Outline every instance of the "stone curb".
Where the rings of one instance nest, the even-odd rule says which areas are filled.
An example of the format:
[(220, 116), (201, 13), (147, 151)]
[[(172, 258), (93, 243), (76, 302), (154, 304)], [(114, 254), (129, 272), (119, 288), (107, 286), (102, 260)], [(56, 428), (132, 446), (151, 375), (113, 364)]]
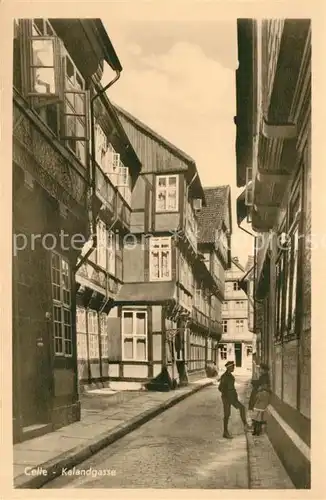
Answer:
[[(38, 466), (43, 470), (47, 472), (46, 474), (39, 474), (33, 477), (27, 477), (23, 474), (14, 479), (14, 489), (39, 489), (44, 485), (61, 475), (62, 469), (70, 469), (86, 460), (101, 450), (134, 430), (168, 409), (195, 393), (213, 384), (213, 380), (204, 384), (196, 386), (189, 391), (180, 395), (177, 394), (170, 399), (151, 409), (147, 410), (109, 431), (98, 435), (85, 445), (80, 445)], [(33, 469), (37, 469), (36, 465)]]

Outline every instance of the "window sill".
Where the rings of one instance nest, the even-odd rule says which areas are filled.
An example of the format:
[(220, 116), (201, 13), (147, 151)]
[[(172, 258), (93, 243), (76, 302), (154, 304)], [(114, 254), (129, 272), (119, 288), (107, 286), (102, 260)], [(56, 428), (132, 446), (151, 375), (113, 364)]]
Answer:
[(177, 209), (161, 210), (156, 209), (155, 212), (157, 214), (174, 214), (179, 212), (179, 211), (178, 207)]
[(154, 278), (150, 277), (150, 282), (171, 282), (172, 280), (172, 278)]

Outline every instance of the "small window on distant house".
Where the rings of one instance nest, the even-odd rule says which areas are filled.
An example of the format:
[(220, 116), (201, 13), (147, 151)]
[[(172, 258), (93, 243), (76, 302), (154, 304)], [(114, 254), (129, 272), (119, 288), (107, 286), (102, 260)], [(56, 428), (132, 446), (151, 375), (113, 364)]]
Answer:
[(242, 320), (236, 320), (236, 330), (238, 333), (243, 332), (244, 328), (244, 321)]
[(227, 358), (227, 344), (223, 344), (219, 346), (220, 352), (220, 359), (222, 360), (226, 360)]
[(223, 329), (223, 333), (227, 333), (228, 329), (228, 322), (227, 320), (223, 320), (222, 323)]
[(240, 291), (241, 289), (238, 282), (237, 281), (233, 283), (233, 290), (236, 291)]
[(178, 211), (178, 189), (179, 179), (178, 175), (169, 175), (165, 176), (157, 176), (156, 181), (156, 212), (173, 212)]

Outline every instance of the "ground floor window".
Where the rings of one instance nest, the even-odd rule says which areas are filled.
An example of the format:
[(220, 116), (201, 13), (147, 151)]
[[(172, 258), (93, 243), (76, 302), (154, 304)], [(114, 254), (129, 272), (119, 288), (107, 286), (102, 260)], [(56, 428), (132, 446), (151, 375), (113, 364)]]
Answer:
[(87, 359), (88, 355), (87, 342), (87, 335), (86, 316), (86, 312), (85, 308), (77, 307), (76, 314), (76, 319), (77, 341), (77, 355), (79, 359)]
[(253, 349), (251, 345), (247, 345), (246, 348), (246, 355), (248, 356), (252, 355), (252, 353)]
[(89, 344), (89, 356), (91, 359), (95, 359), (99, 358), (99, 336), (98, 319), (98, 315), (96, 310), (89, 310), (88, 313), (88, 322)]
[(73, 352), (72, 343), (72, 325), (71, 302), (71, 284), (70, 267), (69, 262), (60, 255), (52, 251), (51, 258), (51, 276), (52, 290), (53, 312), (54, 354), (64, 356), (71, 357)]
[(147, 310), (122, 310), (122, 346), (123, 358), (124, 360), (143, 361), (147, 361)]
[(220, 352), (220, 359), (223, 360), (227, 360), (228, 349), (227, 348), (227, 344), (223, 344), (219, 346)]
[(108, 332), (108, 323), (107, 314), (105, 313), (101, 313), (100, 318), (101, 336), (100, 334), (101, 342), (101, 354), (102, 358), (108, 358), (109, 356)]

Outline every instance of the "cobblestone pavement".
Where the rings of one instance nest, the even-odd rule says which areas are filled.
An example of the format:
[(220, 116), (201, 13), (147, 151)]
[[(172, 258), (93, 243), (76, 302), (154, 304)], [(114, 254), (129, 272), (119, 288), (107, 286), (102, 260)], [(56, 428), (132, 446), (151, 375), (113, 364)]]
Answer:
[[(43, 489), (66, 488), (169, 488), (248, 489), (248, 482), (247, 442), (237, 410), (232, 410), (230, 429), (234, 437), (233, 441), (222, 439), (222, 405), (216, 385), (206, 388), (158, 416), (138, 429), (119, 440), (76, 467), (68, 476), (64, 475), (45, 485)], [(245, 386), (238, 387), (240, 396)], [(84, 475), (87, 471), (88, 476), (79, 476), (78, 472)]]

